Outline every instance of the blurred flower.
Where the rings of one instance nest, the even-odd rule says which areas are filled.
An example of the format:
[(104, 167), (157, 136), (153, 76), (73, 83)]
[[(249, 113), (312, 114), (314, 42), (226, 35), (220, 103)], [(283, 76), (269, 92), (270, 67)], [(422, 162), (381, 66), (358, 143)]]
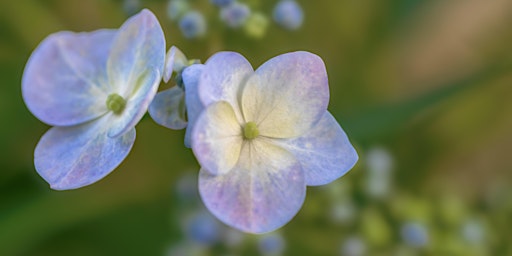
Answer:
[(356, 216), (357, 210), (350, 198), (345, 198), (338, 200), (330, 205), (331, 209), (330, 216), (333, 221), (347, 224), (352, 222), (355, 218)]
[(267, 30), (268, 24), (268, 18), (260, 12), (256, 12), (251, 15), (250, 15), (245, 24), (244, 28), (247, 35), (253, 38), (257, 39), (262, 38), (265, 34)]
[(247, 20), (251, 12), (251, 11), (247, 5), (242, 3), (235, 2), (222, 8), (220, 12), (220, 16), (221, 20), (225, 22), (229, 27), (236, 28), (243, 26)]
[(481, 244), (486, 243), (487, 240), (485, 226), (480, 220), (472, 218), (467, 220), (463, 223), (463, 224), (461, 228), (461, 233), (463, 238), (468, 242), (472, 244)]
[(175, 185), (173, 186), (176, 190), (176, 192), (179, 198), (183, 201), (192, 201), (197, 200), (199, 199), (199, 195), (197, 189), (197, 178), (196, 176), (189, 173), (185, 174), (187, 175), (184, 175), (178, 179)]
[(393, 160), (391, 155), (388, 150), (380, 147), (374, 147), (367, 152), (366, 158), (366, 162), (368, 173), (365, 184), (366, 186), (366, 191), (370, 197), (376, 198), (380, 199), (385, 198), (389, 195), (391, 188), (391, 173), (393, 165)]
[(239, 231), (240, 230), (233, 229), (228, 227), (224, 233), (224, 236), (223, 241), (226, 246), (230, 248), (236, 247), (242, 244), (246, 237), (246, 234)]
[(403, 224), (401, 228), (401, 234), (402, 238), (405, 242), (407, 244), (413, 247), (424, 247), (428, 244), (429, 240), (428, 232), (426, 227), (422, 224), (417, 222), (408, 222), (404, 224)]
[(121, 163), (130, 151), (135, 139), (135, 126), (145, 113), (156, 92), (162, 76), (165, 57), (165, 39), (161, 28), (154, 14), (146, 9), (124, 22), (119, 30), (108, 30), (104, 29), (86, 33), (59, 32), (49, 36), (35, 49), (27, 64), (23, 75), (22, 88), (23, 97), (28, 108), (41, 121), (54, 126), (41, 139), (35, 149), (34, 158), (36, 170), (50, 185), (53, 189), (59, 190), (74, 189), (94, 183), (107, 175)]
[(321, 185), (329, 183), (345, 174), (357, 162), (357, 155), (344, 132), (331, 114), (327, 110), (329, 96), (326, 70), (323, 61), (316, 55), (306, 52), (296, 52), (284, 54), (269, 60), (255, 71), (244, 57), (234, 52), (222, 52), (214, 55), (204, 64), (198, 86), (199, 99), (206, 108), (199, 116), (192, 132), (192, 149), (202, 168), (200, 173), (199, 184), (200, 195), (209, 210), (222, 221), (245, 232), (262, 233), (274, 230), (285, 224), (298, 212), (304, 201), (306, 185)]
[(179, 23), (179, 27), (184, 37), (189, 39), (196, 38), (200, 38), (206, 34), (207, 25), (204, 16), (200, 12), (196, 11), (189, 11), (180, 19)]
[(273, 14), (273, 18), (276, 23), (286, 29), (293, 30), (299, 29), (303, 22), (303, 10), (297, 2), (293, 0), (282, 0), (277, 3), (274, 9)]
[(223, 7), (228, 6), (234, 3), (236, 1), (234, 0), (210, 0), (211, 3), (219, 7)]
[(205, 211), (199, 211), (189, 216), (188, 216), (184, 223), (184, 231), (188, 239), (198, 245), (209, 247), (221, 240), (223, 230), (218, 221), (209, 213)]
[(135, 15), (135, 14), (141, 10), (141, 4), (140, 0), (123, 0), (122, 7), (125, 13), (129, 16)]
[(170, 0), (167, 6), (167, 16), (168, 16), (170, 20), (175, 20), (179, 19), (183, 15), (190, 9), (188, 0)]
[(280, 233), (273, 233), (262, 235), (259, 239), (258, 244), (258, 248), (261, 254), (266, 256), (275, 255), (275, 256), (284, 254), (283, 253), (286, 245), (285, 240), (282, 235), (278, 234)]
[(360, 256), (367, 255), (367, 250), (366, 245), (362, 239), (356, 236), (352, 236), (344, 240), (341, 247), (340, 255), (345, 256)]

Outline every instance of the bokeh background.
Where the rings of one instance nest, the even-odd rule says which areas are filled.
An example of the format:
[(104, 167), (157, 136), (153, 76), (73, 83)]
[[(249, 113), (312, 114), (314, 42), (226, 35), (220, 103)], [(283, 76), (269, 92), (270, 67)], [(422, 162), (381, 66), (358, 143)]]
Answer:
[[(189, 1), (191, 5), (205, 15), (208, 26), (206, 37), (191, 40), (184, 38), (177, 23), (167, 17), (167, 1), (141, 1), (139, 6), (127, 7), (125, 1), (103, 0), (2, 0), (0, 7), (0, 255), (407, 255), (512, 255), (512, 159), (512, 0), (427, 1), (413, 0), (361, 0), (313, 1), (297, 0), (304, 10), (304, 22), (298, 30), (290, 31), (275, 25), (270, 16), (277, 1), (239, 0), (270, 17), (266, 34), (258, 40), (249, 36), (242, 29), (229, 29), (219, 19), (218, 9), (205, 0)], [(130, 155), (114, 172), (96, 184), (73, 191), (53, 192), (33, 168), (33, 150), (40, 137), (49, 127), (32, 116), (25, 106), (21, 96), (21, 78), (25, 64), (33, 49), (49, 34), (62, 30), (83, 31), (119, 27), (133, 10), (142, 7), (150, 8), (159, 18), (167, 38), (168, 46), (176, 45), (189, 57), (204, 60), (219, 50), (239, 51), (256, 67), (268, 59), (284, 52), (306, 49), (322, 57), (328, 70), (331, 94), (329, 109), (341, 124), (359, 153), (360, 159), (356, 166), (342, 178), (326, 186), (309, 188), (304, 206), (294, 219), (278, 231), (264, 235), (247, 235), (233, 230), (211, 217), (198, 198), (195, 182), (199, 168), (191, 151), (183, 146), (184, 131), (172, 131), (157, 125), (149, 118), (145, 118), (137, 125), (137, 139)]]

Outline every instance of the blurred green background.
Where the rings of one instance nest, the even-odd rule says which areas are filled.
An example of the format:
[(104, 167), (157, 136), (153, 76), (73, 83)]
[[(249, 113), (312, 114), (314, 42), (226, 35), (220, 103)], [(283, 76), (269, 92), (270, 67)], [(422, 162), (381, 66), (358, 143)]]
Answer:
[[(207, 16), (209, 29), (205, 39), (185, 40), (175, 23), (166, 16), (167, 1), (142, 1), (142, 6), (151, 9), (159, 18), (167, 38), (168, 46), (176, 45), (189, 57), (204, 60), (219, 50), (239, 51), (256, 67), (268, 59), (287, 51), (308, 50), (322, 57), (328, 70), (331, 94), (329, 109), (342, 125), (359, 153), (360, 160), (353, 170), (337, 181), (322, 187), (310, 187), (303, 208), (293, 220), (277, 232), (265, 236), (243, 235), (207, 218), (194, 224), (194, 216), (204, 210), (194, 191), (198, 166), (191, 151), (183, 147), (184, 131), (172, 131), (157, 125), (149, 118), (145, 118), (137, 125), (137, 139), (130, 155), (113, 173), (96, 184), (73, 191), (53, 192), (33, 168), (33, 150), (40, 137), (49, 127), (37, 120), (26, 108), (21, 98), (21, 79), (24, 66), (33, 49), (48, 35), (61, 30), (83, 31), (119, 27), (127, 17), (122, 1), (96, 0), (30, 0), (0, 1), (0, 217), (0, 255), (361, 255), (512, 255), (512, 181), (512, 29), (512, 2), (508, 0), (481, 1), (358, 0), (300, 1), (305, 13), (304, 25), (297, 31), (286, 31), (271, 22), (265, 36), (258, 40), (250, 38), (241, 31), (226, 28), (219, 20), (218, 11), (205, 0), (189, 1)], [(276, 1), (247, 1), (254, 9), (269, 15)]]

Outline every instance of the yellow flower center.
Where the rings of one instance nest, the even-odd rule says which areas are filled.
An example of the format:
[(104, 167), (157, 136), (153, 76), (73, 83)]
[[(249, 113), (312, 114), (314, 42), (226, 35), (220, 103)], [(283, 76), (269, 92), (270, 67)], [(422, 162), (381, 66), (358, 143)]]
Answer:
[(112, 111), (116, 114), (120, 114), (124, 109), (126, 105), (126, 100), (121, 96), (115, 93), (109, 95), (106, 101), (107, 108)]
[(243, 128), (244, 138), (250, 140), (254, 139), (255, 138), (259, 135), (259, 131), (257, 126), (256, 123), (255, 123), (251, 121), (251, 122), (246, 123), (244, 127)]

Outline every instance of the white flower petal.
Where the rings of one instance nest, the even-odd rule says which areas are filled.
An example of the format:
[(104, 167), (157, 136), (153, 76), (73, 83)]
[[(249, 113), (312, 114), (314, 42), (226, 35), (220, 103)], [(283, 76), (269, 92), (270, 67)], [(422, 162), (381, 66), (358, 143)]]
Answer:
[(114, 114), (112, 120), (111, 128), (108, 133), (108, 136), (115, 137), (122, 135), (133, 128), (140, 120), (146, 112), (157, 91), (161, 79), (161, 75), (157, 69), (151, 69), (147, 68), (143, 74), (141, 75), (136, 83), (138, 87), (133, 96), (129, 98), (123, 111), (119, 114)]
[(106, 101), (110, 87), (107, 80), (106, 69), (107, 57), (117, 30), (99, 30), (88, 33), (58, 32), (47, 37), (33, 52), (25, 68), (22, 80), (22, 92), (25, 103), (31, 112), (42, 121), (51, 125), (65, 126), (79, 124), (96, 118), (107, 112)]
[(224, 101), (219, 101), (208, 106), (201, 114), (198, 118), (192, 133), (192, 149), (197, 159), (201, 166), (213, 174), (223, 174), (229, 172), (235, 165), (238, 160), (242, 143), (241, 126), (237, 121), (232, 106), (228, 103)]
[(167, 83), (170, 79), (172, 75), (173, 71), (177, 72), (181, 71), (184, 67), (186, 67), (188, 63), (187, 64), (188, 61), (186, 57), (177, 47), (173, 46), (172, 46), (167, 53), (165, 63), (165, 65), (163, 77), (164, 82)]
[(54, 127), (44, 134), (36, 147), (34, 157), (34, 161), (37, 172), (48, 182), (53, 189), (60, 190), (74, 189), (91, 184), (103, 178), (116, 168), (126, 157), (130, 151), (135, 139), (135, 130), (133, 128), (122, 136), (115, 138), (108, 137), (106, 133), (109, 125), (111, 114), (107, 114), (99, 119), (80, 125), (68, 127)]
[(242, 96), (242, 110), (246, 122), (256, 122), (261, 135), (276, 138), (289, 138), (298, 136), (309, 130), (322, 116), (327, 109), (329, 98), (329, 90), (326, 69), (321, 58), (309, 52), (293, 52), (280, 55), (271, 59), (258, 68), (255, 72), (247, 81)]
[(257, 233), (269, 232), (281, 227), (292, 219), (300, 209), (304, 201), (306, 189), (303, 172), (300, 165), (290, 153), (279, 147), (266, 142), (256, 139), (244, 144), (238, 164), (228, 173), (221, 175), (213, 175), (203, 167), (200, 173), (199, 182), (199, 190), (206, 207), (220, 220), (233, 227), (246, 232)]
[(239, 104), (240, 93), (245, 81), (249, 75), (253, 73), (252, 65), (240, 54), (233, 52), (219, 52), (208, 59), (206, 63), (199, 82), (199, 95), (201, 100), (205, 106), (222, 100), (230, 103), (234, 110), (238, 120), (242, 120)]
[(138, 91), (139, 86), (138, 81), (141, 75), (147, 72), (146, 69), (156, 69), (162, 76), (165, 59), (165, 40), (162, 29), (157, 19), (151, 11), (144, 9), (139, 13), (128, 19), (121, 27), (113, 43), (112, 48), (107, 64), (107, 71), (109, 80), (114, 90), (112, 93), (116, 93), (126, 99), (129, 98)]
[(299, 137), (291, 139), (279, 139), (274, 141), (294, 155), (298, 160), (303, 168), (307, 185), (312, 186), (324, 185), (333, 181), (342, 176), (346, 173), (354, 166), (358, 159), (357, 153), (343, 130), (332, 115), (326, 111), (320, 121), (310, 130), (303, 135)]

